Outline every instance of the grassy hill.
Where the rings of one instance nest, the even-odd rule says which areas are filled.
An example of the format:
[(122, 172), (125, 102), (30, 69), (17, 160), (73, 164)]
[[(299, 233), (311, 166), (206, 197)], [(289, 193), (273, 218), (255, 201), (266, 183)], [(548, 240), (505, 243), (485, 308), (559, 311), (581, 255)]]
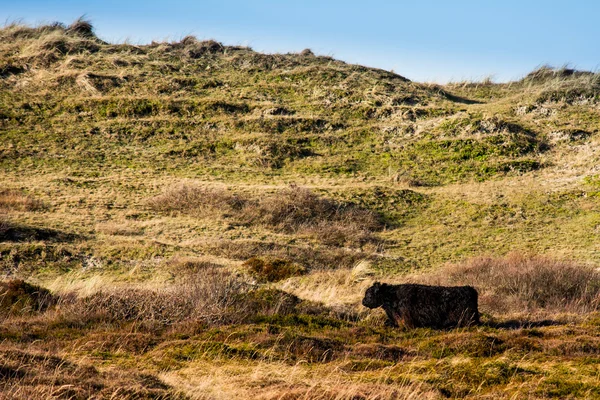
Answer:
[[(69, 26), (58, 24), (34, 27), (11, 23), (0, 30), (0, 266), (5, 280), (0, 307), (0, 398), (89, 398), (284, 398), (288, 399), (423, 398), (597, 398), (598, 378), (600, 279), (597, 272), (600, 248), (600, 74), (542, 66), (515, 83), (465, 82), (442, 85), (416, 83), (394, 73), (346, 63), (306, 51), (295, 54), (262, 54), (247, 48), (187, 37), (178, 42), (140, 45), (106, 43), (96, 36), (90, 24), (80, 19)], [(359, 306), (364, 290), (374, 281), (470, 284), (478, 287), (485, 325), (449, 331), (390, 329), (383, 326), (383, 313)]]

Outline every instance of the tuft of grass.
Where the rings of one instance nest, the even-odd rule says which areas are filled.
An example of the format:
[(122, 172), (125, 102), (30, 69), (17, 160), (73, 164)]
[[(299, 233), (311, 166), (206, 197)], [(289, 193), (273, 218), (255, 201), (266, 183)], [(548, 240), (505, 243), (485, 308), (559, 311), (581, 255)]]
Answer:
[(84, 37), (95, 37), (93, 30), (94, 30), (93, 26), (90, 20), (85, 19), (84, 16), (80, 17), (68, 26), (65, 31), (68, 34), (76, 35)]
[(4, 282), (0, 282), (0, 315), (4, 317), (10, 315), (34, 313), (39, 312), (43, 312), (56, 303), (56, 298), (46, 289), (39, 286), (28, 283), (22, 280), (17, 279)]
[(8, 211), (12, 210), (17, 211), (36, 211), (43, 210), (45, 207), (43, 202), (29, 195), (24, 194), (20, 191), (16, 190), (6, 189), (0, 191), (0, 210), (4, 211)]
[(284, 259), (265, 257), (253, 257), (253, 258), (246, 260), (243, 265), (256, 280), (261, 283), (270, 282), (275, 282), (295, 276), (297, 276), (307, 273), (306, 269), (300, 265), (296, 264)]

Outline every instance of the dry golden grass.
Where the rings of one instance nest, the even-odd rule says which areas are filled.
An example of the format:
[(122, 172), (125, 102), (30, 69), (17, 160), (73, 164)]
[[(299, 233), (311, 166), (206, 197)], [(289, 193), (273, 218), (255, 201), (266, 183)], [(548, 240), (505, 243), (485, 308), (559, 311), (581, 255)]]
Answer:
[(357, 399), (380, 400), (439, 399), (440, 395), (423, 384), (406, 382), (395, 384), (387, 384), (388, 377), (386, 369), (374, 373), (354, 374), (350, 376), (343, 374), (339, 369), (326, 366), (308, 369), (300, 365), (291, 365), (284, 363), (271, 363), (258, 361), (234, 366), (224, 364), (215, 369), (205, 364), (193, 365), (180, 371), (160, 374), (160, 377), (167, 383), (177, 387), (181, 387), (184, 393), (194, 400), (216, 400), (238, 398), (251, 398), (267, 400), (283, 399), (298, 400), (353, 400)]
[(0, 210), (5, 212), (10, 211), (36, 211), (44, 209), (44, 205), (41, 201), (29, 196), (24, 194), (20, 191), (16, 190), (2, 190), (0, 193)]
[(22, 280), (12, 280), (7, 282), (0, 282), (0, 317), (6, 317), (12, 315), (17, 315), (35, 313), (41, 312), (53, 305), (56, 301), (55, 297), (45, 288), (35, 285), (30, 284)]
[(372, 233), (385, 228), (380, 216), (375, 212), (350, 204), (341, 203), (315, 194), (311, 190), (293, 185), (288, 188), (256, 199), (240, 194), (235, 194), (225, 189), (182, 185), (172, 189), (161, 195), (150, 199), (148, 203), (153, 210), (164, 212), (181, 212), (204, 218), (224, 218), (237, 225), (262, 226), (282, 233), (305, 235), (317, 238), (326, 245), (342, 247), (356, 245), (360, 247), (369, 242), (378, 242)]
[[(531, 394), (543, 399), (555, 393), (570, 393), (582, 398), (593, 398), (598, 381), (584, 360), (600, 348), (600, 343), (592, 333), (597, 327), (598, 315), (581, 308), (579, 319), (528, 319), (545, 307), (531, 291), (520, 290), (521, 301), (531, 295), (537, 301), (523, 320), (513, 321), (515, 312), (499, 312), (486, 318), (484, 326), (443, 331), (427, 330), (396, 330), (383, 327), (383, 316), (358, 308), (362, 294), (377, 274), (367, 262), (358, 263), (353, 270), (321, 271), (283, 281), (278, 286), (312, 301), (308, 303), (284, 292), (239, 286), (239, 281), (222, 267), (191, 260), (182, 260), (181, 280), (155, 288), (101, 287), (93, 294), (75, 297), (66, 292), (60, 295), (59, 307), (27, 317), (15, 316), (0, 323), (0, 336), (8, 341), (0, 346), (0, 354), (10, 354), (9, 343), (31, 343), (43, 357), (51, 357), (45, 346), (61, 350), (61, 359), (70, 366), (77, 359), (77, 365), (106, 365), (143, 371), (145, 384), (135, 384), (141, 399), (155, 388), (167, 398), (175, 398), (176, 392), (193, 399), (247, 398), (342, 399), (482, 398), (502, 399)], [(443, 275), (453, 284), (466, 275), (474, 274), (479, 285), (499, 280), (497, 271), (489, 267), (507, 264), (522, 268), (531, 281), (531, 265), (542, 266), (540, 258), (513, 255), (504, 259), (476, 259), (464, 265), (446, 267)], [(34, 375), (12, 376), (5, 382), (6, 393), (42, 398), (57, 387), (48, 383), (47, 372), (41, 370)], [(69, 372), (56, 369), (56, 374), (74, 390), (81, 391), (86, 379), (74, 381)], [(565, 362), (578, 374), (579, 386), (573, 386), (564, 371)], [(130, 393), (112, 393), (113, 385), (105, 384), (101, 388), (116, 398), (129, 398)], [(103, 367), (89, 379), (109, 379), (111, 370)], [(543, 259), (555, 267), (534, 277), (548, 279), (548, 271), (557, 272), (558, 261)], [(127, 375), (115, 382), (127, 387), (138, 378)], [(421, 278), (437, 281), (441, 277), (434, 272)], [(99, 388), (88, 388), (86, 393), (98, 394)], [(574, 271), (583, 272), (585, 267), (571, 265)], [(492, 289), (485, 287), (481, 291), (484, 296)], [(7, 361), (3, 364), (10, 366), (18, 361)]]
[(301, 298), (321, 303), (331, 307), (335, 307), (352, 305), (354, 309), (358, 307), (365, 291), (374, 282), (375, 274), (368, 268), (369, 263), (365, 261), (361, 261), (352, 269), (339, 269), (327, 271), (316, 271), (306, 276), (289, 279), (278, 284), (281, 289), (294, 294)]
[(0, 400), (14, 400), (29, 399), (33, 400), (54, 399), (182, 399), (183, 398), (154, 376), (141, 374), (125, 369), (101, 371), (87, 362), (75, 363), (57, 355), (40, 352), (33, 352), (10, 346), (3, 346), (0, 350)]

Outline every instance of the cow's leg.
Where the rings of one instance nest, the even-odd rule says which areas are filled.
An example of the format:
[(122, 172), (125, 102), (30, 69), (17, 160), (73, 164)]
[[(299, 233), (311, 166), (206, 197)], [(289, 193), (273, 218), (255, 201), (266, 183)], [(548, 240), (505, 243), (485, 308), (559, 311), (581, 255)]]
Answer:
[(414, 317), (413, 312), (415, 311), (407, 309), (402, 309), (400, 313), (401, 316), (405, 327), (411, 329), (416, 327), (420, 327), (421, 325), (422, 324), (418, 323), (419, 319)]
[(385, 323), (385, 326), (392, 327), (398, 327), (398, 324), (396, 319), (396, 315), (392, 307), (384, 305), (383, 308), (388, 318)]

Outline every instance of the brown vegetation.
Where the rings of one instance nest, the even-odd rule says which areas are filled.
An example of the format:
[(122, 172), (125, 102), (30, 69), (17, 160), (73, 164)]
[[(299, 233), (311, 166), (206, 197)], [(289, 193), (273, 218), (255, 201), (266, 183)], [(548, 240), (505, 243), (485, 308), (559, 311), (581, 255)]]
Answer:
[(0, 282), (0, 316), (5, 317), (9, 315), (13, 315), (43, 312), (49, 307), (54, 304), (56, 300), (47, 289), (17, 279), (4, 282)]
[(548, 257), (518, 253), (512, 253), (505, 257), (476, 257), (463, 264), (450, 265), (428, 275), (414, 277), (415, 280), (440, 284), (463, 285), (468, 284), (478, 288), (481, 307), (492, 314), (499, 315), (510, 313), (535, 312), (544, 310), (552, 312), (584, 314), (600, 310), (600, 272), (592, 267), (575, 262), (559, 260)]
[(31, 352), (14, 347), (0, 349), (0, 400), (43, 399), (70, 399), (74, 400), (95, 399), (137, 399), (141, 400), (162, 399), (185, 400), (184, 396), (179, 395), (173, 390), (154, 376), (124, 369), (104, 371), (100, 371), (88, 363), (75, 363), (61, 357), (44, 353)]
[(240, 210), (245, 205), (246, 200), (235, 194), (230, 193), (228, 190), (219, 188), (208, 188), (190, 185), (182, 185), (171, 189), (164, 193), (149, 200), (148, 203), (153, 210), (164, 212), (180, 212), (200, 216), (204, 215), (209, 216), (217, 212), (231, 212), (235, 210)]
[(23, 194), (22, 192), (17, 190), (6, 189), (4, 190), (0, 190), (0, 211), (7, 211), (11, 210), (18, 211), (35, 211), (42, 210), (44, 206), (43, 202), (31, 196)]
[(382, 230), (385, 226), (379, 214), (351, 203), (340, 202), (317, 195), (310, 190), (293, 185), (286, 189), (255, 199), (246, 195), (234, 194), (225, 189), (209, 188), (185, 185), (177, 187), (149, 200), (148, 204), (154, 210), (164, 212), (181, 212), (196, 216), (217, 216), (232, 220), (236, 224), (262, 226), (280, 232), (291, 234), (305, 234), (317, 238), (326, 245), (337, 246), (361, 246), (378, 241), (371, 233)]
[(243, 265), (257, 281), (262, 283), (269, 282), (275, 282), (294, 276), (301, 275), (307, 273), (306, 268), (287, 260), (269, 257), (253, 257), (253, 258), (246, 260)]
[(70, 299), (68, 293), (62, 306), (66, 313), (78, 317), (82, 320), (99, 321), (115, 324), (127, 323), (134, 321), (150, 328), (159, 328), (192, 319), (201, 323), (214, 324), (227, 322), (232, 323), (238, 320), (244, 311), (239, 302), (241, 297), (248, 289), (247, 285), (237, 277), (219, 267), (206, 267), (197, 273), (184, 275), (183, 279), (174, 286), (157, 290), (131, 288), (109, 291), (101, 291), (87, 297)]

